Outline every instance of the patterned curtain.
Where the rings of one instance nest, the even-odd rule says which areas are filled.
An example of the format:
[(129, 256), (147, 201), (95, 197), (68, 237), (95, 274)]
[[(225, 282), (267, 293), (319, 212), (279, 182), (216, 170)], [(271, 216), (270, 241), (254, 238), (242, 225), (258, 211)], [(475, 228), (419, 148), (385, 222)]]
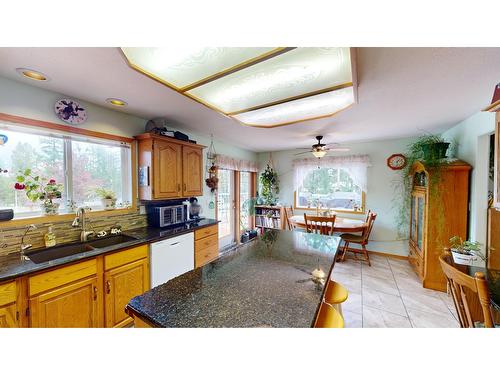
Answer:
[(234, 158), (224, 155), (217, 154), (215, 162), (216, 166), (221, 169), (225, 169), (250, 172), (258, 172), (258, 166), (256, 162)]

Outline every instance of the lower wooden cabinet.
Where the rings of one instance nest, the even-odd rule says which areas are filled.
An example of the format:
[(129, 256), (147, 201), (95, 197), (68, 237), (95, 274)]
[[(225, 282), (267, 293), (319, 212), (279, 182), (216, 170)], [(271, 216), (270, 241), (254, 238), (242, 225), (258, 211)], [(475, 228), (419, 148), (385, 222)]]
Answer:
[(105, 292), (105, 323), (106, 327), (123, 327), (131, 324), (133, 320), (125, 311), (125, 307), (130, 300), (134, 297), (142, 294), (149, 289), (149, 260), (145, 258), (113, 269), (105, 272), (104, 278)]
[(200, 267), (208, 263), (217, 258), (219, 253), (218, 240), (218, 226), (217, 225), (197, 230), (195, 232), (195, 268)]
[(98, 327), (98, 314), (101, 307), (99, 301), (97, 276), (89, 278), (71, 283), (42, 293), (37, 296), (30, 299), (30, 315), (31, 327), (50, 328), (87, 328)]
[(16, 300), (16, 282), (12, 281), (4, 284), (0, 284), (0, 328), (14, 328), (19, 327), (19, 317)]

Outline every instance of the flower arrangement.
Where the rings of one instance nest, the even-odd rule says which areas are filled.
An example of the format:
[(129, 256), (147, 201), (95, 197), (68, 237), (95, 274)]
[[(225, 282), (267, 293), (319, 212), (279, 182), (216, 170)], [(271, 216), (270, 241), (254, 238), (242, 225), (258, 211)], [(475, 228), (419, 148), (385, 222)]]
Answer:
[(53, 201), (62, 197), (62, 193), (63, 185), (57, 183), (55, 179), (48, 179), (37, 175), (33, 175), (31, 169), (27, 169), (23, 171), (20, 171), (16, 178), (16, 182), (14, 186), (15, 190), (24, 190), (28, 199), (33, 202), (40, 201), (46, 215), (58, 215), (59, 203)]
[(97, 195), (101, 198), (101, 202), (104, 209), (107, 210), (111, 210), (116, 208), (116, 194), (114, 191), (99, 187), (95, 191)]

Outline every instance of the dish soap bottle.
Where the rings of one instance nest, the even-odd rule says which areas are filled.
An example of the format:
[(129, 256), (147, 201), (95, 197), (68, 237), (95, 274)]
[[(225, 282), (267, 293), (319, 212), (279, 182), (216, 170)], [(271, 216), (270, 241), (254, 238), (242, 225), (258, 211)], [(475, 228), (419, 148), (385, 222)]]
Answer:
[(56, 236), (54, 232), (53, 234), (52, 227), (53, 226), (49, 226), (48, 228), (48, 232), (44, 235), (45, 245), (48, 249), (48, 247), (52, 247), (56, 245)]

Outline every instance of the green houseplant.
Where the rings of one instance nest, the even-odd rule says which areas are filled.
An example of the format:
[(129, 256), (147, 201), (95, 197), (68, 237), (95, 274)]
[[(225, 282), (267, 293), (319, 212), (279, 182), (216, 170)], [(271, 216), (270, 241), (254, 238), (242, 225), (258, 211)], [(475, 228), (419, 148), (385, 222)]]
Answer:
[(63, 185), (56, 183), (56, 179), (50, 179), (33, 174), (30, 168), (23, 171), (19, 171), (14, 188), (17, 190), (21, 190), (25, 191), (27, 197), (30, 201), (35, 202), (40, 201), (41, 203), (42, 212), (46, 215), (58, 215), (60, 203), (56, 201), (62, 197), (62, 191)]
[(112, 210), (116, 208), (116, 194), (112, 190), (108, 190), (104, 188), (98, 188), (95, 190), (96, 194), (100, 197), (103, 209), (108, 210)]
[(471, 265), (478, 257), (483, 258), (481, 252), (481, 244), (476, 241), (471, 241), (469, 240), (463, 241), (461, 237), (457, 236), (453, 236), (449, 241), (450, 249), (452, 253), (453, 259), (456, 264)]
[(270, 205), (275, 205), (277, 201), (279, 192), (279, 180), (277, 172), (267, 163), (266, 169), (265, 169), (260, 176), (261, 190), (262, 199), (263, 197), (265, 204)]

